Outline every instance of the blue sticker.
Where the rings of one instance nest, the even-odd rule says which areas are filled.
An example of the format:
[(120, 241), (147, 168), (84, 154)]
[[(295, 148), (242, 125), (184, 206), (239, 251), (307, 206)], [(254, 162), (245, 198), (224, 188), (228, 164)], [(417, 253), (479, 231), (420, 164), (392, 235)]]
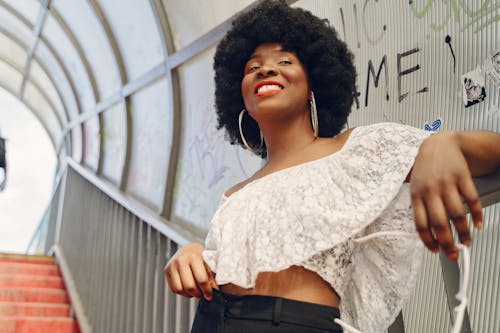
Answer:
[(442, 121), (441, 118), (437, 118), (430, 126), (428, 122), (427, 121), (424, 125), (424, 130), (427, 131), (434, 132), (438, 130), (441, 126), (442, 125)]

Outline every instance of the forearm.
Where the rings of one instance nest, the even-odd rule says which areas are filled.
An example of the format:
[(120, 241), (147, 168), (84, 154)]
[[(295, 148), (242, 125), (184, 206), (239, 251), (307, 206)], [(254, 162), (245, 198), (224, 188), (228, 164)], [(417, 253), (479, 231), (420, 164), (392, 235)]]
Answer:
[(486, 131), (465, 131), (463, 132), (451, 132), (456, 138), (460, 148), (466, 160), (472, 175), (473, 176), (481, 176), (492, 172), (500, 167), (500, 134), (498, 133)]

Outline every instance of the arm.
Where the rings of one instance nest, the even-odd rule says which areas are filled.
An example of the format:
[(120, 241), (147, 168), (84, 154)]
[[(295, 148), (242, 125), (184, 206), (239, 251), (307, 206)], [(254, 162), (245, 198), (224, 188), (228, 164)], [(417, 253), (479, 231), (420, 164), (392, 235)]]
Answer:
[(416, 227), (423, 242), (431, 251), (437, 252), (440, 245), (449, 259), (456, 259), (458, 255), (458, 250), (454, 242), (448, 220), (451, 219), (462, 243), (470, 246), (471, 240), (470, 233), (466, 218), (466, 212), (461, 199), (462, 197), (468, 206), (476, 228), (481, 228), (483, 223), (482, 206), (471, 177), (484, 175), (494, 171), (500, 167), (500, 134), (489, 132), (459, 132), (448, 131), (438, 133), (426, 139), (421, 146), (412, 169), (410, 178), (413, 209)]
[(482, 176), (493, 172), (500, 167), (500, 133), (488, 132), (472, 131), (470, 132), (453, 132), (457, 139), (456, 139), (469, 166), (472, 176)]
[(217, 288), (213, 273), (203, 260), (202, 255), (204, 248), (202, 244), (194, 243), (190, 243), (177, 251), (173, 257), (169, 261), (164, 269), (168, 285), (173, 293), (179, 294), (186, 297), (203, 297), (209, 301), (212, 297), (212, 288)]

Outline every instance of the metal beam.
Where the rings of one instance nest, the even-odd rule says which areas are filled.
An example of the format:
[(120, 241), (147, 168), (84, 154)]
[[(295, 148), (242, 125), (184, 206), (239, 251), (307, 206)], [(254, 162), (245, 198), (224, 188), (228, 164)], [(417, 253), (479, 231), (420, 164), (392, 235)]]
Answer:
[[(77, 98), (76, 89), (72, 78), (64, 64), (59, 55), (55, 50), (51, 43), (42, 36), (40, 36), (40, 39), (47, 48), (56, 61), (60, 67), (69, 83), (73, 99), (77, 105), (77, 112), (81, 114), (81, 104), (79, 98)], [(33, 25), (23, 16), (12, 7), (8, 4), (1, 0), (0, 1), (0, 5), (8, 12), (15, 17), (24, 25), (30, 30), (33, 30)], [(71, 119), (68, 110), (65, 110), (67, 119)], [(41, 58), (39, 63), (42, 64)], [(65, 129), (64, 133), (67, 134)]]
[[(96, 0), (87, 0), (92, 9), (94, 14), (101, 25), (105, 33), (108, 42), (114, 55), (115, 63), (118, 69), (120, 77), (119, 95), (121, 100), (121, 91), (123, 86), (127, 81), (127, 74), (123, 59), (117, 41), (103, 12)], [(104, 118), (102, 114), (98, 113), (100, 133), (100, 144), (97, 174), (102, 174), (104, 158), (104, 141), (106, 137), (104, 132), (105, 130)], [(127, 136), (126, 157), (129, 150), (130, 150), (131, 139), (127, 138), (132, 134), (127, 130)], [(125, 99), (125, 110), (127, 110), (130, 103), (129, 99)], [(127, 123), (131, 120), (126, 115), (127, 128), (132, 128), (132, 124)], [(125, 164), (129, 161), (125, 161)]]
[(35, 39), (33, 44), (30, 48), (28, 53), (23, 74), (23, 80), (21, 86), (19, 96), (23, 100), (25, 91), (27, 78), (29, 75), (32, 61), (37, 47), (40, 40), (40, 35), (47, 16), (47, 10), (49, 3), (50, 5), (50, 0), (45, 1), (41, 2), (41, 6), (35, 26), (33, 27), (33, 31)]
[[(67, 107), (66, 102), (65, 102), (59, 89), (55, 84), (55, 82), (48, 70), (36, 57), (32, 59), (36, 61), (51, 83), (56, 91), (57, 95), (58, 95), (59, 99), (63, 105), (64, 111), (66, 111)], [(27, 51), (28, 47), (8, 31), (1, 27), (0, 28), (0, 33), (4, 35), (9, 38), (12, 42), (16, 44), (21, 48)], [(62, 129), (67, 126), (68, 121), (67, 119), (63, 120), (58, 112), (55, 112), (57, 118)], [(50, 100), (50, 99), (47, 94), (47, 99)], [(40, 86), (38, 83), (37, 85), (39, 88)], [(27, 80), (24, 77), (23, 80)], [(58, 110), (55, 108), (54, 106), (54, 110)], [(50, 104), (53, 105), (53, 102)], [(2, 58), (5, 59), (7, 58)]]
[[(182, 116), (181, 103), (181, 91), (179, 77), (177, 70), (167, 68), (165, 65), (162, 69), (166, 74), (167, 81), (169, 86), (168, 97), (170, 104), (170, 109), (172, 113), (172, 129), (171, 144), (169, 154), (169, 162), (167, 170), (165, 189), (162, 206), (160, 215), (169, 219), (173, 216), (172, 211), (174, 190), (179, 156), (179, 149), (181, 141)], [(150, 0), (150, 5), (155, 15), (158, 31), (161, 37), (162, 43), (162, 50), (166, 64), (170, 58), (170, 53), (175, 52), (171, 28), (163, 4), (160, 0)]]
[[(90, 65), (81, 46), (76, 37), (72, 31), (58, 12), (58, 11), (51, 6), (49, 9), (50, 12), (54, 18), (66, 35), (75, 49), (83, 65), (88, 78), (90, 83), (93, 94), (95, 105), (100, 99), (99, 92), (97, 88), (97, 84)], [(81, 127), (81, 133), (82, 141), (81, 150), (82, 162), (86, 160), (85, 151), (85, 144), (87, 139), (86, 134), (84, 129), (84, 125), (82, 122)]]
[[(48, 96), (37, 82), (32, 79), (28, 79), (27, 82), (29, 81), (36, 89), (42, 96), (44, 98), (51, 108), (55, 110), (55, 107), (52, 102)], [(11, 60), (6, 58), (1, 55), (0, 56), (0, 60), (21, 74), (23, 73), (23, 69), (18, 66), (11, 61)], [(60, 116), (56, 111), (55, 113), (56, 119), (60, 128), (61, 132), (63, 128), (62, 119), (61, 121)], [(26, 105), (27, 105), (25, 101), (25, 100), (20, 98), (19, 95), (15, 95)], [(54, 133), (50, 133), (48, 134), (52, 134)]]

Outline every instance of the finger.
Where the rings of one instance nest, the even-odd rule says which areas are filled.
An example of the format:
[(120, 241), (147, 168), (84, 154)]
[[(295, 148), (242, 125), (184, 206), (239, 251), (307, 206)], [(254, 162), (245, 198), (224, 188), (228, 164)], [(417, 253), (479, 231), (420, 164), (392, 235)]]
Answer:
[(449, 222), (441, 196), (433, 195), (426, 199), (427, 212), (430, 226), (432, 229), (440, 246), (443, 250), (449, 259), (454, 260), (458, 259), (458, 249), (455, 244)]
[(181, 295), (187, 297), (191, 297), (188, 295), (184, 292), (180, 276), (178, 272), (176, 266), (178, 265), (174, 264), (169, 264), (165, 269), (165, 274), (167, 279), (168, 285), (170, 289), (173, 293)]
[(201, 291), (205, 299), (211, 300), (212, 296), (212, 289), (208, 275), (202, 257), (198, 257), (193, 259), (190, 264), (191, 270), (195, 279), (195, 282), (197, 286)]
[(202, 293), (201, 292), (196, 284), (195, 279), (193, 275), (193, 273), (189, 264), (181, 264), (183, 265), (179, 265), (179, 273), (182, 285), (182, 288), (185, 293), (191, 297), (202, 297)]
[(475, 228), (481, 228), (483, 224), (483, 220), (482, 205), (476, 188), (473, 182), (471, 176), (465, 177), (459, 182), (459, 189), (467, 204), (469, 208), (470, 213), (472, 217)]
[(428, 224), (427, 215), (423, 201), (419, 198), (414, 197), (412, 200), (412, 204), (415, 223), (416, 229), (421, 239), (425, 245), (430, 251), (434, 252), (438, 252), (438, 244), (433, 235)]
[(465, 209), (461, 200), (459, 194), (457, 190), (454, 189), (445, 191), (443, 198), (447, 214), (451, 220), (454, 225), (460, 240), (464, 244), (470, 246), (471, 242), (471, 237), (469, 227), (467, 221)]
[(215, 279), (215, 274), (211, 269), (206, 263), (204, 263), (205, 265), (206, 270), (208, 274), (210, 283), (212, 288), (218, 290), (219, 290), (218, 286)]

